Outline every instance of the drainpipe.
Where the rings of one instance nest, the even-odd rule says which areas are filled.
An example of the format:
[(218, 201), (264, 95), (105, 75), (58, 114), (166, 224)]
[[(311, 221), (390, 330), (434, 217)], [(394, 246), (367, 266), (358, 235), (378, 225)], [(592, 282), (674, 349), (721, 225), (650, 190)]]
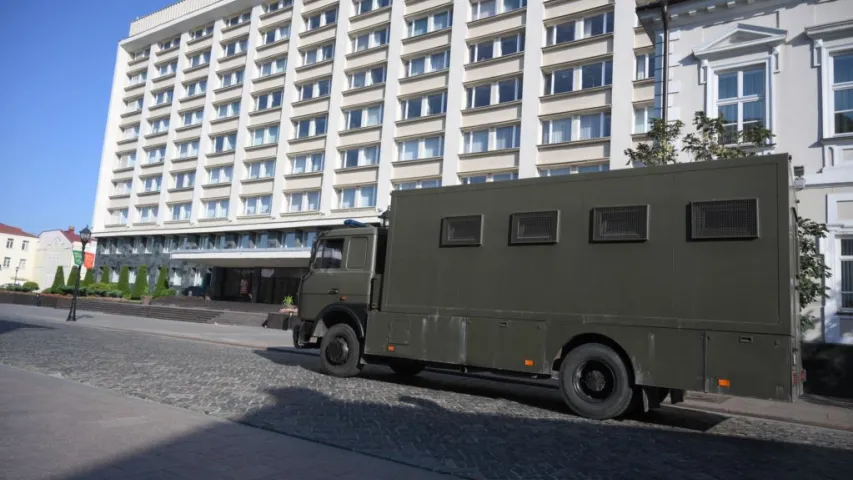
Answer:
[(668, 0), (663, 0), (660, 5), (663, 22), (663, 61), (662, 106), (662, 119), (667, 123), (668, 103)]

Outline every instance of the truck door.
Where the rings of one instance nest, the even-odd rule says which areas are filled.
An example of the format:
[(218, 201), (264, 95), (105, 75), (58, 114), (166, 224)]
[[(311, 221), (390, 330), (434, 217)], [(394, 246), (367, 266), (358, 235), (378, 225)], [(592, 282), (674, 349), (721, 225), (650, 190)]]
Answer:
[(322, 310), (332, 304), (338, 303), (366, 305), (368, 301), (370, 277), (371, 277), (372, 253), (368, 236), (354, 236), (350, 237), (327, 237), (319, 239), (310, 272), (303, 281), (300, 300), (300, 317), (309, 320), (317, 319)]

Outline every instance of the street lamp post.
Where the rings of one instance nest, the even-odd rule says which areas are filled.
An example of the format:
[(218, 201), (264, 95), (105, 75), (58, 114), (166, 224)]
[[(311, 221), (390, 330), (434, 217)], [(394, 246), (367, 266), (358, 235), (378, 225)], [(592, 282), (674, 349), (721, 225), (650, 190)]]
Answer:
[[(78, 267), (72, 301), (70, 310), (66, 321), (76, 321), (76, 313), (80, 279), (80, 272), (83, 261)], [(82, 257), (85, 258), (85, 248), (91, 237), (91, 232), (87, 225), (80, 233), (80, 237), (82, 245), (81, 252)]]
[(16, 285), (17, 285), (17, 279), (18, 273), (20, 266), (19, 264), (15, 269), (15, 274), (13, 284)]

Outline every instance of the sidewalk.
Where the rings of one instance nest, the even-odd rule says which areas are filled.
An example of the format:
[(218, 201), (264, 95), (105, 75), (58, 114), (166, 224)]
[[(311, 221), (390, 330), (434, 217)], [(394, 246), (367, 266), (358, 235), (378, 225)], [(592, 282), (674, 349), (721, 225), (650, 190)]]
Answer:
[[(158, 335), (261, 349), (270, 349), (287, 352), (293, 347), (291, 332), (253, 327), (201, 324), (84, 312), (80, 313), (77, 324), (85, 326)], [(853, 403), (823, 401), (819, 398), (804, 397), (793, 403), (789, 403), (688, 392), (685, 402), (671, 406), (667, 401), (663, 404), (668, 407), (681, 408), (755, 417), (841, 430), (853, 431)], [(18, 315), (25, 319), (38, 319), (50, 322), (64, 322), (66, 313), (55, 310), (9, 305), (3, 305), (0, 313)], [(542, 386), (543, 382), (534, 382), (514, 379), (508, 381)], [(496, 380), (495, 376), (469, 374), (487, 380)], [(314, 354), (310, 350), (299, 353)], [(553, 383), (547, 386), (555, 388)]]
[(29, 480), (50, 478), (87, 479), (195, 478), (209, 480), (224, 479), (375, 480), (388, 479), (446, 479), (450, 477), (360, 454), (250, 427), (168, 406), (126, 396), (59, 378), (0, 365), (0, 461), (2, 478)]

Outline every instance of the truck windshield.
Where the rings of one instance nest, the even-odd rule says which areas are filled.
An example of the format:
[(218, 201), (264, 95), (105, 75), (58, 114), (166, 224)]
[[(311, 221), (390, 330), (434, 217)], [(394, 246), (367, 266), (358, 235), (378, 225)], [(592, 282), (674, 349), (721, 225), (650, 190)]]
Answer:
[(315, 245), (312, 261), (312, 269), (316, 270), (321, 269), (339, 269), (342, 265), (344, 240), (343, 238), (334, 239), (330, 238), (318, 241)]

